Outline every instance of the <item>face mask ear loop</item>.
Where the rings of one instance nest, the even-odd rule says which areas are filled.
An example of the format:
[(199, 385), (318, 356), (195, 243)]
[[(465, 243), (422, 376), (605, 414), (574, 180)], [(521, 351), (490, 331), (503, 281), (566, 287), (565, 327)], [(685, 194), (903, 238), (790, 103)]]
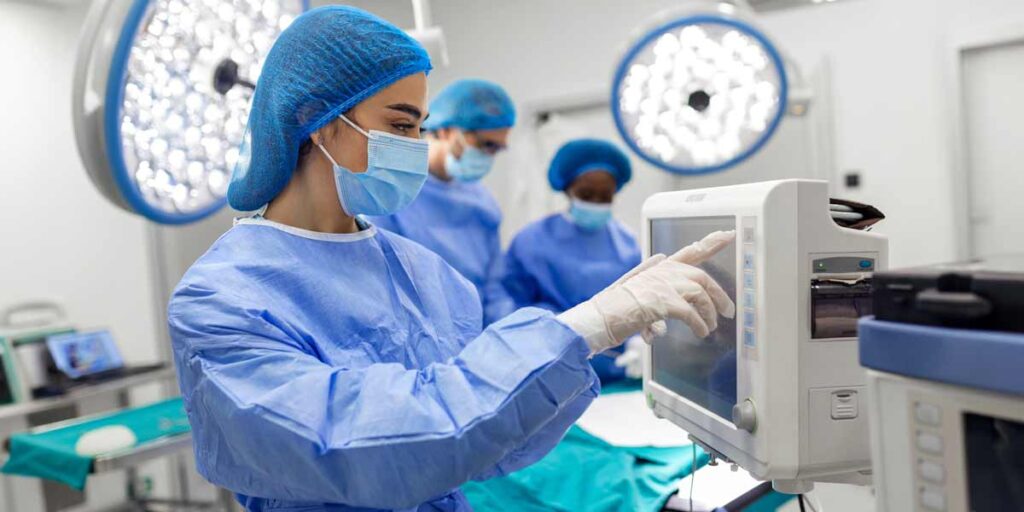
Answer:
[[(369, 133), (365, 131), (356, 125), (350, 120), (342, 114), (338, 116), (353, 128), (363, 135), (369, 139), (370, 137)], [(338, 166), (337, 162), (333, 158), (319, 141), (317, 144), (318, 147), (327, 158), (334, 166)]]
[(331, 163), (334, 167), (339, 167), (339, 166), (329, 153), (324, 147), (321, 143), (317, 143), (317, 146)]
[(343, 114), (340, 114), (339, 117), (350, 126), (369, 139), (371, 138), (370, 134), (355, 124), (350, 120)]

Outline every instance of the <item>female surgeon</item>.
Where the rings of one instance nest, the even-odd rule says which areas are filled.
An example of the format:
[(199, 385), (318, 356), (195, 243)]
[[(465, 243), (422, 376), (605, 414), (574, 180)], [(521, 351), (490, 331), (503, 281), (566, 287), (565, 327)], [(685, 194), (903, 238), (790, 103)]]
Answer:
[[(549, 167), (548, 180), (554, 191), (566, 193), (571, 203), (568, 212), (554, 214), (528, 225), (513, 240), (506, 257), (504, 285), (518, 307), (534, 306), (561, 313), (589, 299), (640, 263), (641, 253), (635, 237), (619, 222), (613, 218), (611, 208), (614, 197), (631, 179), (631, 165), (626, 155), (610, 142), (594, 139), (578, 139), (565, 144), (558, 150)], [(622, 350), (617, 348), (595, 356), (590, 361), (603, 384), (625, 378), (625, 369), (613, 363)]]
[(433, 253), (404, 238), (379, 230), (357, 216), (391, 214), (413, 200), (427, 175), (427, 142), (418, 139), (426, 108), (428, 56), (416, 42), (393, 25), (355, 8), (331, 6), (304, 13), (281, 35), (268, 56), (255, 91), (244, 158), (232, 177), (227, 198), (235, 209), (265, 211), (238, 221), (187, 271), (170, 300), (168, 318), (180, 386), (192, 428), (198, 471), (214, 484), (233, 491), (248, 510), (469, 510), (459, 486), (471, 479), (485, 479), (530, 465), (551, 449), (600, 389), (587, 358), (666, 318), (684, 319), (701, 336), (715, 328), (717, 315), (734, 315), (734, 304), (711, 279), (691, 266), (732, 241), (735, 233), (716, 233), (672, 256), (648, 259), (625, 279), (559, 317), (541, 309), (523, 309), (481, 331), (481, 310), (473, 285)]
[(407, 207), (390, 216), (369, 218), (375, 226), (389, 230), (419, 243), (439, 255), (475, 286), (482, 302), (485, 326), (512, 312), (514, 306), (501, 284), (502, 260), (500, 233), (501, 213), (494, 196), (478, 181), (491, 171), (496, 154), (506, 149), (510, 131), (516, 120), (515, 107), (506, 92), (496, 84), (484, 80), (467, 79), (454, 82), (443, 90), (430, 104), (430, 117), (423, 124), (429, 143), (429, 175), (418, 197)]

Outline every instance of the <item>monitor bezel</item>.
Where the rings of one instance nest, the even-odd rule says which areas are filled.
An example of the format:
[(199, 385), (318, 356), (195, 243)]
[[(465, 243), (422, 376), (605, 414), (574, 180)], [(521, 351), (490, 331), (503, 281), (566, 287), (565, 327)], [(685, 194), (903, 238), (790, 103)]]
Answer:
[[(655, 381), (650, 373), (653, 366), (653, 350), (646, 350), (644, 389), (650, 403), (657, 413), (684, 429), (687, 433), (755, 474), (762, 474), (768, 470), (767, 450), (760, 435), (739, 429), (730, 421)], [(644, 257), (650, 257), (652, 245), (652, 221), (680, 218), (711, 218), (734, 217), (738, 233), (746, 226), (761, 232), (757, 219), (761, 212), (756, 208), (744, 208), (726, 204), (705, 204), (700, 205), (700, 215), (686, 215), (679, 204), (668, 208), (646, 208), (642, 225)], [(737, 397), (755, 396), (751, 380), (755, 378), (750, 370), (759, 362), (740, 357), (737, 361)], [(742, 251), (736, 251), (736, 279), (742, 279)], [(739, 335), (742, 324), (737, 323), (737, 351), (741, 350), (742, 340)], [(747, 226), (743, 221), (755, 218), (753, 225)], [(737, 304), (738, 311), (743, 311), (742, 299)]]

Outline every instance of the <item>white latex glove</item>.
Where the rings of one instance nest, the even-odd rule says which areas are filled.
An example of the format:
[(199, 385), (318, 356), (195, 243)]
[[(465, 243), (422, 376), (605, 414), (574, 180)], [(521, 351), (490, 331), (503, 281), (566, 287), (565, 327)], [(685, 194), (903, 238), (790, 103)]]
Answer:
[(649, 345), (652, 344), (653, 340), (666, 334), (668, 329), (667, 324), (664, 320), (660, 320), (653, 323), (644, 329), (641, 333), (641, 339)]
[(623, 353), (615, 359), (614, 364), (619, 367), (623, 367), (628, 378), (635, 379), (639, 379), (643, 377), (643, 359), (645, 344), (649, 344), (649, 341), (643, 339), (639, 336), (632, 336), (625, 343), (625, 349)]
[(721, 287), (703, 271), (696, 267), (735, 240), (735, 231), (713, 233), (669, 257), (656, 256), (644, 262), (621, 279), (589, 300), (559, 315), (558, 319), (583, 336), (594, 354), (620, 344), (631, 335), (645, 330), (645, 339), (664, 330), (664, 325), (651, 325), (669, 318), (677, 319), (687, 324), (698, 337), (705, 337), (717, 327), (717, 315), (732, 318), (735, 314), (735, 305)]
[[(610, 285), (609, 288), (617, 287), (640, 272), (652, 267), (666, 259), (665, 254), (656, 254), (643, 261)], [(664, 320), (659, 320), (644, 328), (640, 335), (643, 340), (649, 345), (658, 337), (664, 335), (667, 331), (667, 325)]]
[[(722, 248), (732, 242), (735, 237), (735, 231), (713, 232), (700, 242), (691, 245), (674, 254), (672, 258), (683, 261), (690, 260), (696, 260), (705, 261), (713, 256)], [(665, 320), (659, 320), (646, 327), (641, 334), (641, 338), (649, 345), (658, 337), (665, 335), (668, 329)], [(731, 314), (723, 315), (731, 319), (735, 314), (735, 305), (733, 304)], [(659, 262), (664, 259), (664, 255), (657, 255), (646, 261), (651, 261), (660, 256)]]

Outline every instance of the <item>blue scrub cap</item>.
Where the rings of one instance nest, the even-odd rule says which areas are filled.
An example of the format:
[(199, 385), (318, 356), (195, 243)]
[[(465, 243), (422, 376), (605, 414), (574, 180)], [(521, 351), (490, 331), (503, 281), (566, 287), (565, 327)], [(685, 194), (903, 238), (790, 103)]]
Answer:
[(631, 163), (625, 153), (616, 146), (606, 141), (597, 139), (576, 139), (565, 144), (557, 152), (550, 165), (548, 175), (549, 182), (552, 188), (557, 191), (563, 191), (580, 175), (590, 171), (603, 170), (609, 172), (615, 177), (618, 191), (631, 180)]
[(492, 82), (476, 79), (463, 79), (455, 82), (444, 88), (430, 104), (430, 116), (422, 126), (427, 130), (435, 130), (450, 127), (455, 127), (466, 131), (508, 128), (514, 126), (516, 119), (516, 109), (511, 99), (502, 87)]
[(258, 81), (239, 162), (233, 172), (227, 195), (229, 203), (236, 210), (250, 211), (261, 207), (273, 199), (287, 184), (297, 164), (300, 146), (312, 134), (361, 102), (401, 79), (419, 72), (429, 72), (431, 65), (428, 54), (414, 39), (392, 24), (363, 10), (342, 6), (329, 6), (312, 10), (298, 17), (280, 36), (269, 53)]

